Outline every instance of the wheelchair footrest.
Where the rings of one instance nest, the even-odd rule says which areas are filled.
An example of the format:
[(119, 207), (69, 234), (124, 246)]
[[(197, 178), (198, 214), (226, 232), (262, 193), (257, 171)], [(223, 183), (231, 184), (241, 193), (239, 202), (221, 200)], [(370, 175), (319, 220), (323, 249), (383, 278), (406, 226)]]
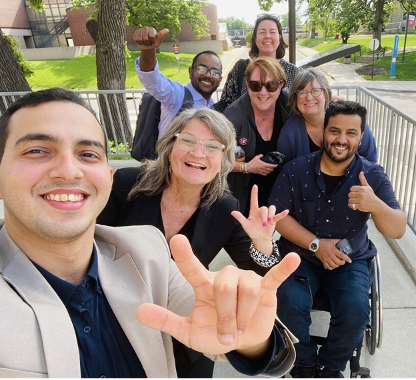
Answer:
[(371, 378), (370, 373), (370, 369), (369, 369), (365, 367), (360, 367), (358, 371), (351, 371), (351, 376), (349, 377), (354, 378), (360, 377), (363, 378)]

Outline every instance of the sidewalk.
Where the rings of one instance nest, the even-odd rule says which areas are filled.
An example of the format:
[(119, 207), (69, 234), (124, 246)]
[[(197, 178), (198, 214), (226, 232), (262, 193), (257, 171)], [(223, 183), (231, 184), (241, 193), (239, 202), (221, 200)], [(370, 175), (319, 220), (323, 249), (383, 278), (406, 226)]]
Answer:
[[(396, 107), (409, 116), (416, 119), (416, 81), (377, 81), (365, 80), (354, 71), (363, 65), (355, 63), (347, 64), (342, 64), (334, 61), (325, 64), (318, 67), (325, 75), (331, 85), (350, 85), (357, 84), (366, 88), (372, 91), (389, 103)], [(301, 46), (297, 46), (297, 60), (301, 60), (308, 56), (316, 54), (316, 50)]]

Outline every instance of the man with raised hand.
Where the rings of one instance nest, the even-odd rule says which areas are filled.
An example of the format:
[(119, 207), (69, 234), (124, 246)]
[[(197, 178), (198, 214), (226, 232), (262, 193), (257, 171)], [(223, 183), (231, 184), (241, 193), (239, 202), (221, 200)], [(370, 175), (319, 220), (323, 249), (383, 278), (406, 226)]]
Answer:
[(228, 266), (216, 273), (208, 272), (195, 257), (185, 237), (176, 235), (171, 241), (173, 260), (165, 239), (157, 229), (147, 226), (135, 226), (115, 228), (96, 225), (95, 220), (107, 201), (111, 189), (112, 171), (107, 162), (107, 144), (103, 130), (87, 104), (77, 94), (61, 89), (51, 89), (27, 94), (12, 105), (0, 116), (0, 197), (4, 200), (5, 220), (0, 232), (0, 377), (176, 377), (170, 334), (183, 343), (211, 355), (225, 354), (232, 365), (247, 375), (267, 371), (280, 377), (290, 368), (294, 359), (292, 336), (275, 317), (276, 307), (275, 290), (299, 264), (299, 256), (291, 254), (263, 278), (251, 272)]
[(185, 98), (185, 87), (190, 91), (193, 99), (193, 108), (198, 109), (204, 107), (212, 107), (214, 102), (211, 96), (217, 89), (222, 79), (222, 64), (220, 59), (216, 53), (212, 51), (203, 51), (195, 56), (189, 69), (189, 76), (191, 81), (185, 86), (179, 83), (172, 81), (161, 73), (159, 67), (156, 57), (156, 50), (169, 30), (165, 28), (158, 32), (152, 27), (143, 27), (136, 30), (134, 34), (134, 38), (141, 48), (141, 53), (136, 62), (136, 71), (141, 82), (149, 93), (155, 97), (161, 104), (161, 116), (159, 126), (159, 138), (163, 135), (171, 121), (177, 114), (180, 110)]
[[(293, 160), (287, 163), (277, 179), (268, 202), (275, 205), (278, 211), (289, 210), (289, 215), (275, 225), (282, 236), (279, 241), (280, 253), (284, 256), (287, 252), (296, 251), (301, 257), (301, 265), (278, 290), (278, 315), (300, 341), (296, 345), (296, 364), (291, 373), (293, 377), (341, 377), (354, 350), (361, 341), (368, 321), (370, 308), (368, 296), (370, 283), (368, 262), (378, 251), (367, 235), (367, 222), (371, 214), (376, 227), (382, 234), (391, 238), (401, 238), (405, 232), (407, 220), (397, 201), (390, 182), (382, 167), (368, 161), (356, 153), (363, 135), (366, 118), (366, 109), (358, 103), (347, 101), (338, 101), (327, 108), (324, 124), (323, 150)], [(309, 336), (311, 321), (310, 312), (315, 294), (320, 287), (324, 292), (331, 306), (331, 321), (326, 342), (317, 353), (317, 345)], [(342, 241), (344, 248), (336, 245)]]

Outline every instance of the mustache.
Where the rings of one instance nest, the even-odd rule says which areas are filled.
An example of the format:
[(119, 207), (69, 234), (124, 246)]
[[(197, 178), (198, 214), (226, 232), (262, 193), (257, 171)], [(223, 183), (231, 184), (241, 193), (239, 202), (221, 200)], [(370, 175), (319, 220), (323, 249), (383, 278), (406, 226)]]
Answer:
[(198, 82), (201, 82), (202, 80), (206, 82), (209, 82), (210, 84), (214, 84), (214, 82), (211, 78), (207, 77), (200, 77), (198, 80)]
[(350, 145), (348, 144), (335, 143), (331, 143), (330, 146), (335, 147), (344, 147), (349, 149), (350, 147)]

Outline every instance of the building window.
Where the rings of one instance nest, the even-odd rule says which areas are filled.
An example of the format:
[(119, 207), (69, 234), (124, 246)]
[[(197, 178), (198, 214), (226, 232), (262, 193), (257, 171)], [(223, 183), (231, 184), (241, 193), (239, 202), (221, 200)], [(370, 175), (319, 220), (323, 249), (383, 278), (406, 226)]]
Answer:
[(36, 12), (29, 8), (29, 4), (26, 0), (26, 9), (29, 21), (30, 27), (32, 31), (34, 43), (36, 48), (68, 46), (68, 40), (72, 38), (67, 17), (66, 10), (70, 5), (70, 0), (44, 0), (45, 10), (41, 12)]

